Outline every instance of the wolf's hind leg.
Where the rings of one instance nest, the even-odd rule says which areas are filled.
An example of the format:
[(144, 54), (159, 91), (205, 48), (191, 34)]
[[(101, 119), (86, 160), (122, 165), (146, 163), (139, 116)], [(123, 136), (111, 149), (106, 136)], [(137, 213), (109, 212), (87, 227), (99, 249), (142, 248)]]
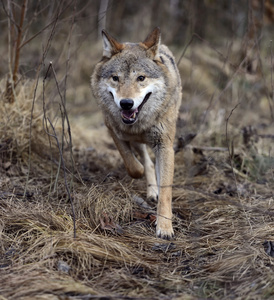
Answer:
[(154, 164), (151, 159), (148, 153), (147, 148), (145, 144), (137, 143), (132, 143), (132, 145), (136, 150), (140, 156), (143, 164), (144, 166), (144, 170), (146, 178), (147, 184), (147, 198), (150, 199), (157, 201), (158, 197), (158, 188), (157, 184), (156, 179)]

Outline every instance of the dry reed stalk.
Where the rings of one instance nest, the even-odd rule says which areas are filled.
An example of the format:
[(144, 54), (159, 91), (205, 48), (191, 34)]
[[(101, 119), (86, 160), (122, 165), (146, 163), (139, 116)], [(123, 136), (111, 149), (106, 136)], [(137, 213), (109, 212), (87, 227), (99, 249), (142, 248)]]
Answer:
[[(15, 100), (15, 89), (17, 85), (18, 81), (18, 74), (20, 55), (20, 49), (23, 31), (23, 26), (25, 19), (25, 15), (27, 7), (27, 0), (24, 0), (21, 6), (21, 10), (19, 24), (18, 23), (17, 25), (15, 20), (9, 20), (12, 18), (11, 7), (13, 4), (12, 5), (10, 1), (8, 1), (8, 5), (9, 9), (8, 13), (9, 25), (12, 21), (12, 26), (9, 26), (9, 36), (13, 36), (15, 39), (16, 43), (14, 51), (14, 56), (13, 58), (13, 54), (11, 49), (10, 56), (11, 54), (10, 62), (11, 66), (9, 67), (11, 68), (13, 64), (13, 69), (11, 74), (10, 72), (10, 78), (7, 80), (6, 87), (5, 95), (8, 100), (9, 103), (13, 103)], [(16, 27), (17, 31), (16, 39), (13, 35), (14, 35), (14, 27)], [(11, 42), (11, 38), (9, 38), (9, 42)]]

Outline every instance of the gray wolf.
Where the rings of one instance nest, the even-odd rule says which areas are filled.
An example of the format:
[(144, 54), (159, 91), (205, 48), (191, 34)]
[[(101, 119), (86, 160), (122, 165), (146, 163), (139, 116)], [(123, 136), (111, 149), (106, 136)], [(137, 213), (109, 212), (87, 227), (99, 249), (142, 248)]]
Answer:
[[(169, 239), (173, 237), (174, 233), (172, 225), (172, 190), (174, 167), (174, 155), (173, 144), (175, 136), (177, 116), (181, 101), (181, 79), (174, 58), (169, 48), (161, 43), (160, 28), (155, 28), (142, 43), (120, 43), (106, 32), (102, 30), (103, 42), (103, 56), (101, 61), (96, 65), (91, 78), (92, 91), (103, 112), (106, 125), (123, 159), (126, 170), (132, 178), (140, 178), (145, 174), (147, 185), (147, 197), (158, 200), (156, 234), (159, 238)], [(151, 147), (155, 154), (156, 166), (156, 177), (154, 165), (147, 151), (147, 145)], [(135, 156), (139, 154), (140, 160)]]

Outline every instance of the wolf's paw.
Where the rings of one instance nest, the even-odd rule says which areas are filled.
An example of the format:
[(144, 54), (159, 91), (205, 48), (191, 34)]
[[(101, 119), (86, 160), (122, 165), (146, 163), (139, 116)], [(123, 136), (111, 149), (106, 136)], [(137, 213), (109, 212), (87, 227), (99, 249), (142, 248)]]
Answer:
[(158, 189), (153, 186), (148, 186), (147, 191), (147, 199), (153, 202), (157, 202), (158, 200)]
[(174, 237), (174, 233), (171, 220), (167, 219), (163, 219), (165, 218), (161, 217), (157, 220), (156, 233), (157, 237), (168, 240), (172, 239)]

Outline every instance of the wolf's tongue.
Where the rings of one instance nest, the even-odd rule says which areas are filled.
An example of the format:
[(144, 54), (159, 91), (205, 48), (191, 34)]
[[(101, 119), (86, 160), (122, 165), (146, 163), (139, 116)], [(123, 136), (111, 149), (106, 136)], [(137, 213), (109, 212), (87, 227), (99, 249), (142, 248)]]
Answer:
[(137, 107), (134, 111), (128, 110), (122, 110), (122, 114), (124, 118), (128, 119), (133, 118), (138, 111), (138, 109)]

